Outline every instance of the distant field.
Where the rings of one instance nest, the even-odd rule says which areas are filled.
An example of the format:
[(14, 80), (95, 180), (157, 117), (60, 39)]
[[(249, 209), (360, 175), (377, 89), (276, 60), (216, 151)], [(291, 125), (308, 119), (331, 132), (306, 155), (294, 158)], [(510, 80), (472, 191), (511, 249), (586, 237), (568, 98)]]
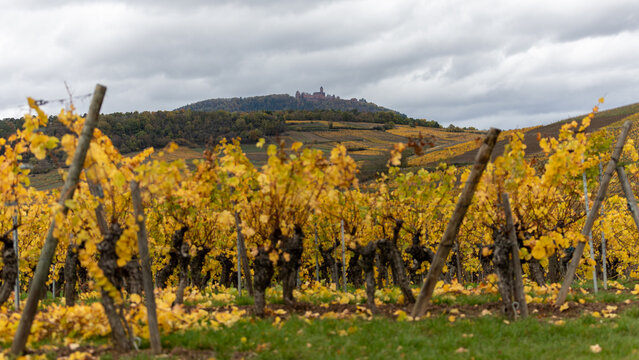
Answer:
[[(430, 167), (435, 166), (440, 162), (450, 162), (454, 163), (454, 161), (450, 161), (450, 159), (466, 154), (471, 154), (474, 158), (474, 154), (481, 144), (483, 134), (479, 134), (467, 133), (470, 140), (449, 145), (444, 145), (432, 148), (423, 155), (421, 156), (413, 156), (408, 161), (408, 166), (421, 166)], [(517, 132), (526, 132), (540, 127), (538, 126), (528, 128), (502, 131), (499, 136), (499, 141), (507, 142), (511, 135)]]
[[(397, 125), (393, 128), (385, 131), (380, 129), (381, 124), (375, 123), (347, 122), (333, 122), (331, 129), (328, 121), (293, 120), (287, 122), (290, 129), (281, 135), (266, 138), (268, 143), (279, 143), (283, 140), (288, 147), (295, 142), (301, 142), (306, 146), (323, 151), (328, 154), (332, 148), (339, 144), (344, 145), (360, 167), (360, 180), (365, 181), (374, 178), (377, 173), (385, 170), (390, 150), (394, 144), (407, 142), (410, 137), (419, 138), (420, 134), (433, 146), (433, 150), (447, 147), (473, 140), (479, 137), (478, 133), (454, 132), (448, 132), (444, 130), (422, 127), (411, 127), (407, 125)], [(62, 179), (57, 170), (42, 174), (36, 174), (31, 177), (32, 185), (39, 189), (48, 190), (62, 186)], [(162, 159), (168, 161), (183, 159), (190, 163), (195, 159), (202, 158), (203, 148), (195, 148), (181, 147), (172, 153), (165, 153)], [(258, 148), (253, 144), (243, 144), (242, 147), (247, 156), (255, 166), (263, 166), (267, 161), (266, 148)], [(158, 158), (159, 148), (151, 158)], [(408, 151), (405, 156), (411, 157)]]
[[(368, 180), (374, 178), (377, 173), (385, 170), (389, 152), (395, 143), (406, 143), (410, 138), (417, 139), (421, 136), (432, 148), (425, 149), (426, 152), (445, 148), (477, 139), (482, 133), (470, 132), (451, 132), (440, 129), (421, 127), (413, 127), (406, 125), (397, 125), (393, 128), (385, 131), (379, 130), (380, 124), (374, 123), (340, 122), (333, 122), (333, 128), (329, 130), (329, 123), (325, 121), (300, 121), (286, 121), (293, 125), (294, 130), (286, 132), (280, 139), (284, 140), (288, 144), (294, 141), (300, 141), (307, 145), (324, 151), (328, 151), (338, 144), (344, 145), (360, 167), (360, 180)], [(410, 163), (413, 157), (410, 151), (406, 151), (405, 155)]]
[[(46, 173), (30, 175), (31, 185), (40, 190), (50, 190), (58, 188), (63, 185), (63, 181), (62, 177), (59, 173), (59, 170), (53, 170)], [(167, 161), (174, 161), (180, 159), (184, 159), (189, 165), (195, 159), (202, 158), (202, 148), (194, 148), (180, 147), (171, 153), (164, 153), (162, 157), (159, 157), (158, 154), (161, 149), (156, 151), (151, 157), (153, 159), (159, 159)], [(133, 156), (138, 153), (132, 153), (127, 155)]]

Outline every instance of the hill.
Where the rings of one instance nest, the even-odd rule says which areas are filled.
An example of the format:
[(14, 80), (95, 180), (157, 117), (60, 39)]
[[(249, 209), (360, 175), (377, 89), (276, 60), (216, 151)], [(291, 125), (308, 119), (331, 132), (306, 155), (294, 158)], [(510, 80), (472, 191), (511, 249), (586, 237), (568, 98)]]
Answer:
[[(264, 136), (268, 143), (284, 143), (289, 146), (294, 142), (301, 142), (308, 147), (322, 150), (327, 154), (338, 144), (344, 145), (358, 164), (360, 169), (359, 180), (366, 181), (375, 178), (378, 172), (385, 171), (390, 149), (398, 142), (407, 142), (409, 138), (425, 137), (436, 148), (447, 147), (466, 142), (476, 138), (481, 135), (471, 132), (451, 132), (443, 129), (421, 126), (413, 124), (397, 124), (382, 126), (378, 122), (317, 120), (285, 120), (278, 124), (279, 131), (274, 134)], [(32, 175), (32, 185), (40, 189), (49, 189), (58, 187), (63, 183), (53, 163), (45, 166), (41, 163), (39, 172)], [(202, 151), (207, 145), (198, 145), (182, 139), (180, 149), (169, 156), (166, 160), (173, 160), (180, 158), (190, 162), (194, 159), (202, 157)], [(266, 147), (260, 148), (255, 146), (256, 139), (242, 143), (243, 149), (249, 159), (257, 166), (263, 165), (267, 161)], [(103, 126), (108, 130), (113, 131), (105, 122)], [(128, 152), (132, 155), (137, 152)], [(159, 144), (155, 148), (163, 146)]]
[[(309, 147), (320, 149), (327, 152), (338, 144), (344, 145), (360, 167), (360, 181), (374, 179), (377, 173), (385, 170), (390, 148), (398, 142), (407, 142), (409, 138), (425, 137), (430, 146), (422, 156), (416, 156), (408, 150), (404, 153), (403, 167), (433, 167), (442, 162), (458, 165), (472, 164), (483, 133), (476, 131), (466, 131), (456, 132), (429, 126), (425, 121), (406, 118), (391, 112), (361, 113), (321, 110), (309, 110), (237, 113), (229, 113), (225, 111), (205, 112), (180, 110), (169, 112), (111, 114), (102, 116), (99, 127), (112, 138), (121, 151), (126, 153), (139, 151), (146, 146), (162, 147), (169, 141), (177, 141), (184, 150), (177, 156), (188, 160), (200, 157), (202, 149), (207, 146), (205, 139), (218, 140), (222, 137), (242, 136), (244, 150), (255, 165), (260, 166), (266, 161), (266, 151), (255, 146), (258, 138), (265, 137), (268, 143), (279, 143), (283, 141), (288, 145), (298, 141)], [(523, 132), (527, 155), (532, 156), (541, 153), (536, 136), (548, 137), (557, 136), (561, 125), (567, 122), (581, 119), (584, 115), (541, 126), (524, 129), (502, 131), (493, 156), (503, 153), (509, 134), (515, 131)], [(593, 119), (587, 132), (593, 132), (616, 126), (625, 119), (635, 120), (631, 136), (639, 144), (639, 103), (599, 112)], [(43, 188), (54, 187), (59, 184), (59, 176), (49, 171), (53, 169), (54, 163), (47, 166), (35, 166), (43, 169), (42, 174), (33, 179), (35, 186)], [(53, 121), (49, 130), (57, 136), (62, 135)]]
[[(633, 120), (633, 134), (637, 134), (639, 123), (639, 103), (628, 105), (599, 112), (592, 120), (590, 125), (585, 132), (589, 133), (593, 133), (607, 127), (615, 126), (627, 118)], [(576, 120), (579, 121), (588, 114), (586, 114), (551, 123), (547, 125), (518, 130), (524, 132), (524, 137), (523, 142), (526, 146), (526, 156), (533, 156), (542, 152), (539, 145), (538, 134), (542, 137), (557, 137), (562, 124)], [(445, 153), (449, 155), (436, 159), (432, 159), (425, 156), (419, 162), (418, 159), (411, 159), (409, 163), (413, 165), (434, 166), (439, 162), (445, 162), (449, 164), (464, 165), (472, 163), (480, 143), (476, 142), (468, 142), (457, 146), (463, 150), (454, 152), (450, 147)], [(502, 154), (508, 141), (508, 137), (506, 135), (510, 132), (506, 132), (501, 135), (495, 147), (492, 158), (493, 159)], [(639, 141), (639, 138), (634, 138), (635, 142)]]
[(212, 111), (222, 110), (232, 112), (271, 111), (294, 110), (332, 110), (366, 112), (380, 112), (391, 111), (399, 114), (399, 112), (382, 107), (362, 99), (357, 99), (353, 98), (348, 100), (339, 98), (334, 95), (326, 95), (321, 88), (320, 91), (313, 94), (297, 93), (295, 97), (285, 94), (275, 94), (262, 96), (225, 98), (218, 98), (200, 101), (181, 107), (175, 110)]

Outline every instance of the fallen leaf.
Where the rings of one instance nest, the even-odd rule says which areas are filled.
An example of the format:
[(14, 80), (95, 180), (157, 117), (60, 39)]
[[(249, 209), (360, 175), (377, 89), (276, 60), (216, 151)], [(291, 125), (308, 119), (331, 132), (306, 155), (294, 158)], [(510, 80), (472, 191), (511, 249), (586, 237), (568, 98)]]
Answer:
[(483, 311), (482, 309), (481, 316), (487, 316), (492, 315), (491, 311), (490, 311), (486, 309), (484, 309)]

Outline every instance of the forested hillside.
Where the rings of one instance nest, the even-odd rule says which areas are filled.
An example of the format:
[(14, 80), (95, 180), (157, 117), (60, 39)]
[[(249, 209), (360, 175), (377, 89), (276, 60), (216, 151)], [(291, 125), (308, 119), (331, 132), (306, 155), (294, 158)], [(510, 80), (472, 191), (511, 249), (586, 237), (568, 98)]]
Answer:
[[(394, 112), (368, 112), (325, 110), (302, 110), (235, 112), (219, 111), (209, 112), (185, 110), (169, 111), (113, 113), (100, 115), (98, 128), (110, 138), (117, 149), (123, 153), (137, 152), (149, 147), (162, 147), (173, 141), (182, 146), (205, 147), (209, 144), (216, 143), (222, 139), (240, 137), (244, 143), (255, 143), (260, 137), (270, 137), (283, 135), (286, 130), (299, 130), (299, 125), (290, 123), (295, 120), (329, 122), (328, 131), (339, 131), (344, 129), (332, 129), (333, 122), (379, 123), (377, 130), (383, 131), (397, 125), (406, 125), (438, 128), (442, 127), (436, 122), (409, 118)], [(23, 125), (24, 119), (5, 119), (0, 122), (0, 137), (6, 138)], [(60, 137), (68, 133), (68, 129), (60, 124), (56, 116), (49, 116), (49, 126), (42, 130), (46, 135)], [(56, 167), (56, 161), (62, 163), (63, 158), (57, 159), (48, 158), (42, 161), (33, 161), (34, 173), (46, 172)]]
[(368, 112), (392, 111), (388, 109), (369, 102), (363, 99), (352, 99), (348, 100), (330, 97), (319, 99), (312, 99), (298, 98), (285, 94), (274, 94), (264, 96), (224, 98), (209, 99), (184, 106), (178, 109), (188, 109), (196, 111), (209, 111), (222, 110), (231, 112), (268, 111), (291, 110), (332, 110)]
[[(406, 125), (414, 125), (438, 128), (442, 127), (436, 122), (409, 118), (393, 112), (362, 113), (358, 112), (326, 110), (274, 111), (259, 111), (243, 113), (222, 111), (208, 112), (185, 110), (140, 112), (115, 113), (101, 115), (98, 128), (110, 137), (117, 148), (124, 153), (140, 150), (150, 146), (159, 147), (165, 146), (169, 141), (174, 141), (181, 145), (203, 146), (210, 142), (217, 142), (223, 138), (241, 137), (244, 142), (254, 142), (261, 137), (278, 135), (287, 130), (286, 120), (343, 121), (377, 123), (381, 124), (380, 129), (397, 124)], [(23, 119), (6, 119), (0, 122), (0, 137), (5, 138), (22, 126)], [(56, 116), (50, 116), (51, 125), (45, 129), (46, 135), (59, 136), (65, 134), (67, 130), (59, 124)]]

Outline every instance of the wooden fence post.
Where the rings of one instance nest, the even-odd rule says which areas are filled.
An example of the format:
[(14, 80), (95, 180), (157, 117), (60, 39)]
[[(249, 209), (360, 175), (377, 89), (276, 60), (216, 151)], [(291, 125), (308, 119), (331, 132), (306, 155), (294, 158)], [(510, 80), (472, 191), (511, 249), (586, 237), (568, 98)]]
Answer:
[[(23, 353), (37, 310), (40, 292), (46, 282), (54, 254), (59, 240), (52, 235), (57, 224), (52, 219), (31, 284), (26, 303), (9, 352), (16, 357)], [(66, 216), (68, 209), (64, 201), (71, 199), (76, 189), (93, 133), (98, 121), (99, 113), (106, 90), (104, 86), (97, 84), (95, 88), (87, 117), (85, 121), (71, 165), (64, 185), (58, 203), (62, 207), (61, 212)]]
[[(241, 266), (245, 277), (247, 289), (250, 296), (254, 296), (253, 282), (249, 264), (248, 259), (244, 237), (241, 231), (241, 219), (238, 212), (235, 210), (235, 218), (236, 224), (237, 238), (238, 254), (241, 260)], [(238, 273), (241, 273), (240, 267), (240, 263), (238, 260)], [(239, 284), (238, 287), (239, 290)]]
[(528, 316), (528, 310), (524, 290), (522, 274), (522, 269), (519, 254), (519, 248), (516, 235), (508, 194), (504, 193), (502, 195), (502, 202), (506, 219), (508, 235), (511, 245), (512, 260), (514, 280), (515, 298), (519, 305), (520, 315), (523, 319)]
[(414, 317), (422, 316), (425, 312), (427, 304), (432, 295), (434, 289), (447, 257), (452, 247), (467, 210), (471, 203), (474, 192), (488, 161), (489, 161), (500, 131), (499, 129), (491, 128), (477, 154), (471, 172), (458, 200), (453, 214), (447, 226), (430, 267), (426, 278), (417, 301), (414, 306), (411, 315)]
[(142, 271), (143, 284), (145, 295), (145, 301), (147, 309), (148, 326), (149, 328), (151, 349), (156, 354), (160, 353), (162, 349), (161, 345), (154, 290), (154, 284), (148, 245), (148, 239), (146, 227), (146, 219), (142, 204), (140, 189), (137, 181), (132, 180), (130, 184), (132, 201), (138, 229), (137, 237)]
[(237, 232), (236, 230), (237, 235), (236, 242), (237, 252), (236, 250), (237, 258), (237, 282), (238, 296), (241, 297), (242, 295), (242, 289), (241, 278), (242, 274), (241, 259), (241, 251), (240, 247), (241, 231), (240, 225), (238, 219), (238, 215), (236, 211), (235, 213), (236, 225)]
[(637, 203), (631, 187), (630, 186), (627, 176), (623, 167), (619, 166), (616, 170), (626, 198), (628, 203), (629, 208), (633, 219), (636, 225), (639, 231), (639, 208), (637, 205)]
[[(612, 175), (616, 168), (629, 132), (631, 125), (631, 121), (626, 121), (623, 126), (612, 154), (607, 166), (593, 205), (588, 215), (581, 233), (584, 236), (589, 236), (595, 221), (599, 214), (599, 210), (606, 194), (609, 183), (611, 179)], [(585, 246), (585, 242), (581, 241), (577, 245), (572, 258), (567, 269), (564, 281), (557, 297), (556, 306), (561, 306), (565, 301), (576, 271), (583, 253)]]

